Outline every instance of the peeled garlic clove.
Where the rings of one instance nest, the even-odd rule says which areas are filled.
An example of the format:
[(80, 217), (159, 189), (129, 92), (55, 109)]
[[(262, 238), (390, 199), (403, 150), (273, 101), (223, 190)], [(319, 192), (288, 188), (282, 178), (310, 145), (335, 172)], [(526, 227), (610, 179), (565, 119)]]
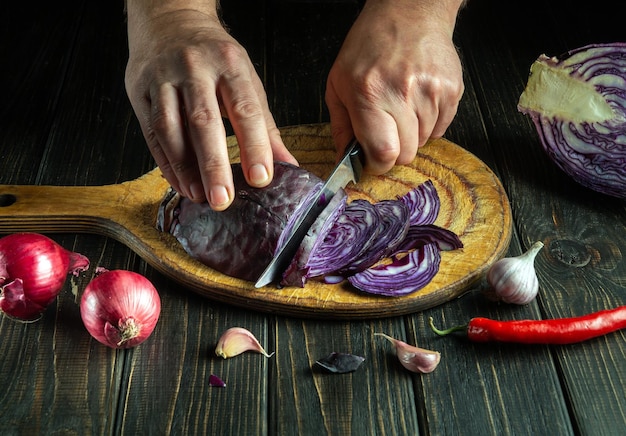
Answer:
[(439, 352), (416, 347), (382, 333), (375, 333), (376, 336), (381, 336), (387, 339), (394, 345), (396, 354), (402, 366), (408, 370), (417, 373), (428, 373), (433, 372), (439, 363), (441, 356)]
[(219, 356), (225, 359), (236, 356), (247, 351), (254, 351), (262, 354), (266, 357), (271, 357), (274, 353), (268, 354), (264, 349), (256, 338), (251, 332), (244, 328), (238, 327), (232, 327), (225, 331), (220, 338), (217, 344), (215, 352)]
[(491, 266), (487, 274), (487, 281), (497, 298), (505, 302), (522, 305), (530, 302), (536, 297), (539, 287), (538, 280), (534, 266), (534, 262), (535, 258), (544, 245), (540, 240), (533, 244), (529, 250), (519, 256), (500, 259)]

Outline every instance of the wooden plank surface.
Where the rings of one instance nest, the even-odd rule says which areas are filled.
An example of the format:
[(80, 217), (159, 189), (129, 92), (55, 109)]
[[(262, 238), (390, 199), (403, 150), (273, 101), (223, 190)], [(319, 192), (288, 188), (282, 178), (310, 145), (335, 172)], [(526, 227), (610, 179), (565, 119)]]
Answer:
[[(79, 318), (76, 301), (93, 274), (93, 269), (69, 282), (39, 323), (19, 324), (0, 315), (0, 434), (282, 434), (442, 434), (483, 434), (616, 435), (626, 428), (626, 332), (571, 346), (520, 346), (512, 344), (472, 344), (461, 338), (437, 338), (428, 328), (429, 316), (440, 326), (462, 324), (479, 315), (501, 319), (548, 318), (581, 314), (626, 303), (626, 210), (624, 203), (583, 189), (559, 172), (542, 151), (530, 121), (515, 110), (531, 62), (541, 53), (554, 55), (587, 43), (626, 40), (618, 4), (604, 0), (580, 10), (561, 0), (514, 3), (472, 0), (461, 15), (456, 38), (465, 65), (466, 91), (457, 117), (445, 137), (474, 153), (500, 177), (510, 199), (516, 227), (509, 253), (518, 254), (537, 239), (547, 244), (536, 260), (541, 288), (537, 301), (521, 308), (487, 301), (478, 286), (462, 297), (423, 312), (375, 320), (332, 321), (280, 316), (208, 301), (157, 272), (124, 245), (103, 236), (69, 233), (52, 236), (64, 246), (88, 255), (93, 265), (136, 270), (151, 279), (161, 294), (164, 313), (151, 339), (134, 350), (113, 351), (90, 339)], [(72, 0), (61, 8), (53, 3), (37, 6), (12, 2), (2, 6), (0, 53), (7, 66), (0, 73), (5, 88), (0, 120), (0, 184), (104, 185), (134, 179), (154, 166), (122, 86), (126, 54), (122, 1), (94, 2)], [(271, 105), (280, 126), (328, 121), (323, 102), (324, 76), (361, 2), (347, 1), (282, 1), (249, 2), (232, 0), (224, 11), (233, 33), (245, 43), (266, 84)], [(399, 365), (389, 346), (373, 333), (382, 332), (442, 353), (440, 366), (430, 375), (409, 374)], [(249, 353), (226, 361), (213, 354), (220, 333), (235, 324), (252, 330), (267, 350), (277, 352), (271, 359)], [(367, 360), (357, 372), (340, 376), (323, 373), (313, 363), (333, 350), (363, 355)], [(226, 389), (208, 387), (208, 376), (213, 373), (226, 380)]]
[[(539, 54), (558, 55), (569, 49), (595, 42), (623, 41), (626, 35), (619, 27), (613, 14), (605, 12), (615, 5), (606, 1), (587, 11), (561, 7), (563, 2), (531, 2), (513, 6), (513, 12), (501, 5), (477, 4), (466, 12), (494, 23), (492, 30), (501, 34), (498, 44), (486, 44), (493, 35), (483, 28), (474, 28), (461, 43), (466, 53), (471, 48), (477, 55), (469, 66), (470, 73), (477, 78), (482, 90), (478, 98), (488, 120), (488, 136), (503, 145), (495, 148), (500, 174), (507, 174), (505, 185), (511, 197), (518, 230), (523, 246), (528, 247), (536, 240), (543, 240), (547, 248), (536, 261), (541, 285), (537, 315), (545, 318), (568, 317), (625, 304), (625, 274), (623, 257), (626, 232), (624, 202), (582, 188), (557, 169), (543, 152), (530, 120), (515, 112), (515, 106), (526, 82), (529, 65)], [(572, 429), (583, 434), (613, 434), (625, 417), (626, 394), (622, 388), (626, 382), (624, 336), (622, 332), (608, 338), (570, 347), (557, 347), (553, 349), (557, 371), (562, 374), (561, 383), (566, 402), (573, 410)], [(506, 63), (494, 63), (488, 70), (478, 61), (495, 57), (511, 59)], [(607, 399), (609, 404), (587, 400), (598, 397)], [(545, 19), (537, 20), (537, 10), (544, 10)], [(595, 362), (591, 371), (589, 360)], [(506, 31), (516, 27), (517, 32)]]

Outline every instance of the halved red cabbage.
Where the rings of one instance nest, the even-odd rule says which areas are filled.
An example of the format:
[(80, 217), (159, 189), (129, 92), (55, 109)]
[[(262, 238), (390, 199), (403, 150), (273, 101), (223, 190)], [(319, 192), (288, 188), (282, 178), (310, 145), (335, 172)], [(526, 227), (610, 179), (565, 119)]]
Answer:
[[(456, 234), (433, 224), (439, 211), (439, 197), (431, 181), (427, 181), (400, 198), (373, 203), (358, 199), (346, 204), (346, 193), (341, 191), (319, 217), (305, 238), (291, 264), (283, 276), (282, 285), (303, 286), (309, 278), (320, 278), (329, 283), (338, 283), (347, 279), (353, 286), (363, 291), (382, 295), (397, 296), (416, 291), (431, 281), (438, 270), (441, 257), (439, 251), (461, 248), (462, 243)], [(232, 165), (236, 192), (235, 202), (224, 212), (215, 212), (206, 204), (194, 203), (178, 195), (167, 195), (159, 209), (156, 228), (174, 235), (189, 254), (209, 266), (225, 274), (254, 282), (267, 266), (314, 192), (321, 188), (321, 180), (303, 169), (284, 163), (276, 163), (274, 181), (264, 189), (252, 188), (246, 184), (240, 165)]]
[[(321, 187), (323, 181), (313, 174), (290, 164), (275, 163), (274, 178), (270, 185), (262, 189), (249, 187), (246, 182), (240, 165), (232, 165), (236, 194), (232, 205), (224, 211), (220, 212), (213, 211), (207, 203), (195, 203), (175, 193), (167, 195), (161, 205), (158, 216), (157, 228), (170, 233), (175, 236), (187, 253), (201, 262), (224, 274), (245, 280), (256, 281), (269, 263), (277, 248), (282, 233), (289, 225), (295, 214), (310, 197), (311, 192)], [(301, 252), (306, 247), (311, 246), (324, 226), (324, 219), (332, 212), (339, 212), (345, 201), (345, 192), (341, 191), (332, 199), (332, 207), (326, 208), (312, 227), (301, 245)]]
[(558, 58), (542, 55), (532, 64), (528, 83), (518, 102), (519, 111), (530, 116), (534, 123), (544, 149), (557, 166), (580, 184), (596, 191), (620, 198), (626, 198), (626, 43), (592, 44), (573, 50)]

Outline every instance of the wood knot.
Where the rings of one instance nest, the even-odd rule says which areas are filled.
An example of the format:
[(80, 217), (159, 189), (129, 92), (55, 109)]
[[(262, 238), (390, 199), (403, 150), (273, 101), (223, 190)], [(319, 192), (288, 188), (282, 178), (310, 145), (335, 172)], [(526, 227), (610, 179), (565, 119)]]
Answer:
[(577, 241), (567, 240), (552, 240), (549, 244), (549, 252), (552, 257), (560, 262), (569, 266), (578, 267), (583, 267), (589, 264), (592, 258), (592, 256), (586, 245)]
[(17, 200), (16, 196), (12, 194), (0, 194), (0, 207), (6, 207), (10, 206), (16, 202)]

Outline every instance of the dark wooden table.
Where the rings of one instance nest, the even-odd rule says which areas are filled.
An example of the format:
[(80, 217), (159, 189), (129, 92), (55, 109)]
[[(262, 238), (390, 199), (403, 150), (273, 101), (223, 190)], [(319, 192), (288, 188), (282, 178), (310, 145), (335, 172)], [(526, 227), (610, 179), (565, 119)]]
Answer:
[[(566, 2), (549, 0), (517, 2), (475, 0), (461, 14), (456, 36), (466, 72), (466, 91), (457, 116), (446, 137), (477, 155), (499, 175), (509, 196), (514, 216), (514, 235), (509, 254), (516, 255), (539, 239), (547, 245), (535, 261), (541, 286), (537, 301), (522, 307), (489, 302), (476, 287), (462, 297), (432, 309), (400, 317), (350, 321), (300, 319), (215, 303), (160, 275), (120, 242), (103, 236), (87, 234), (52, 234), (56, 242), (88, 256), (94, 265), (135, 270), (152, 280), (162, 296), (163, 314), (151, 339), (135, 349), (115, 351), (91, 340), (80, 320), (77, 302), (94, 269), (69, 283), (38, 323), (21, 324), (0, 315), (0, 435), (64, 434), (180, 434), (285, 435), (356, 434), (512, 435), (623, 434), (626, 429), (626, 330), (569, 346), (526, 346), (507, 344), (474, 344), (461, 339), (436, 337), (428, 328), (429, 316), (446, 325), (462, 324), (476, 315), (507, 319), (568, 317), (626, 304), (626, 203), (583, 189), (554, 167), (543, 152), (530, 121), (515, 109), (532, 61), (541, 53), (553, 55), (590, 43), (626, 40), (622, 14), (615, 10), (619, 2), (601, 0), (582, 10)], [(132, 180), (154, 167), (124, 90), (123, 78), (127, 51), (122, 1), (71, 1), (60, 3), (5, 2), (0, 19), (2, 104), (0, 108), (0, 184), (101, 185)], [(354, 1), (263, 1), (222, 1), (231, 31), (248, 49), (265, 82), (274, 114), (280, 126), (329, 121), (323, 97), (326, 73), (360, 5)], [(434, 374), (418, 375), (404, 371), (376, 331), (441, 352), (442, 360)], [(277, 351), (271, 359), (250, 353), (225, 361), (213, 353), (219, 335), (230, 326), (243, 326), (254, 332), (268, 351)], [(314, 368), (313, 362), (334, 350), (366, 356), (366, 362), (357, 372), (332, 376)], [(209, 388), (208, 378), (213, 372), (227, 381), (226, 389)]]

